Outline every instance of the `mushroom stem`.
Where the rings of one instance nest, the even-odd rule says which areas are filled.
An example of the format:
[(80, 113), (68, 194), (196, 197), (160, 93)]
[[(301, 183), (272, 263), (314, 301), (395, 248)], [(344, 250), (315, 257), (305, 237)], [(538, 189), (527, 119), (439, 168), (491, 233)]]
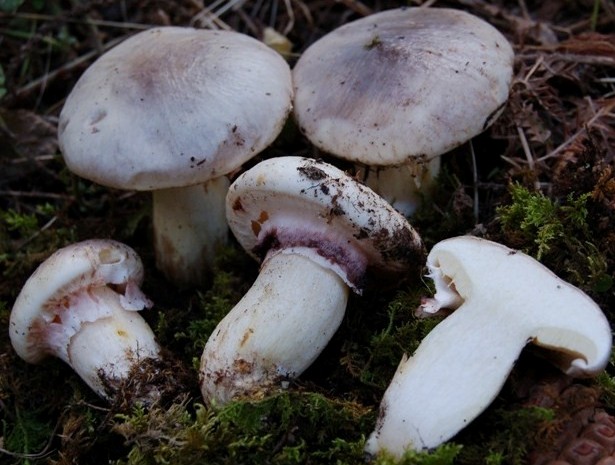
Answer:
[(67, 362), (82, 379), (100, 396), (108, 399), (113, 398), (118, 385), (127, 378), (131, 369), (146, 358), (159, 358), (160, 348), (151, 329), (138, 312), (125, 310), (120, 301), (120, 295), (108, 287), (98, 287), (88, 290), (86, 299), (79, 299), (79, 304), (68, 311), (72, 314), (80, 314), (80, 305), (92, 305), (104, 307), (105, 316), (96, 320), (83, 322), (80, 329), (70, 340), (67, 347)]
[(153, 228), (157, 267), (173, 282), (186, 286), (201, 283), (214, 258), (218, 248), (227, 243), (228, 230), (225, 213), (225, 197), (230, 183), (226, 176), (220, 176), (205, 183), (186, 187), (162, 189), (153, 191)]
[(259, 275), (251, 288), (239, 302), (218, 325), (207, 343), (201, 359), (201, 388), (204, 398), (211, 403), (222, 404), (237, 396), (251, 395), (260, 390), (266, 390), (280, 381), (298, 376), (310, 365), (326, 345), (341, 323), (348, 298), (349, 288), (335, 272), (322, 266), (303, 254), (296, 254), (289, 250), (269, 255), (263, 263)]
[[(406, 449), (420, 450), (433, 448), (446, 441), (468, 424), (491, 403), (500, 391), (521, 351), (527, 343), (521, 331), (508, 327), (503, 329), (500, 315), (492, 313), (491, 321), (487, 321), (486, 317), (494, 306), (493, 302), (479, 301), (456, 310), (427, 335), (413, 356), (403, 358), (381, 402), (380, 413), (375, 430), (368, 439), (365, 449), (367, 453), (374, 455), (381, 449), (400, 457)], [(476, 327), (476, 321), (481, 321), (480, 333)]]
[(400, 166), (358, 167), (365, 170), (364, 183), (390, 203), (394, 208), (405, 216), (410, 217), (430, 194), (440, 169), (441, 157), (437, 156), (427, 160), (418, 160)]

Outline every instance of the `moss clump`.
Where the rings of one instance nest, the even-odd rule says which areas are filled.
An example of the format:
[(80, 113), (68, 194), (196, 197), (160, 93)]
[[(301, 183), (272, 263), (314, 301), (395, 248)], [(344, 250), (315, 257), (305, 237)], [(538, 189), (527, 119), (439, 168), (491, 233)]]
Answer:
[(148, 411), (137, 406), (130, 415), (117, 415), (113, 430), (123, 436), (131, 447), (127, 460), (116, 461), (116, 465), (166, 463), (180, 464), (207, 463), (227, 464), (238, 463), (246, 464), (279, 463), (344, 463), (353, 464), (362, 461), (363, 437), (360, 432), (366, 430), (376, 420), (370, 410), (352, 401), (332, 400), (320, 394), (311, 392), (289, 392), (283, 391), (266, 399), (258, 401), (235, 401), (219, 409), (196, 404), (194, 412), (190, 412), (186, 402), (177, 403), (166, 410), (155, 408)]
[[(187, 300), (169, 300), (168, 304), (173, 306), (158, 313), (155, 331), (162, 345), (173, 351), (178, 357), (193, 362), (198, 369), (199, 359), (209, 336), (213, 331), (218, 323), (233, 307), (240, 300), (254, 280), (258, 265), (242, 250), (237, 246), (231, 244), (220, 249), (212, 268), (210, 287), (203, 292), (197, 291), (186, 297)], [(165, 296), (160, 296), (162, 303), (161, 309), (165, 307)]]
[[(114, 465), (143, 465), (167, 463), (176, 465), (200, 463), (233, 464), (321, 464), (354, 465), (365, 462), (364, 447), (365, 436), (371, 431), (375, 421), (374, 411), (353, 401), (328, 398), (320, 393), (296, 391), (282, 391), (260, 401), (235, 401), (219, 409), (197, 404), (192, 412), (188, 401), (179, 402), (167, 409), (154, 408), (149, 410), (136, 406), (130, 414), (116, 415), (112, 429), (123, 437), (130, 448), (126, 459), (115, 461)], [(409, 451), (399, 460), (385, 453), (373, 459), (372, 465), (451, 465), (462, 446), (447, 443), (430, 453)]]
[(463, 446), (451, 443), (447, 443), (438, 447), (433, 451), (429, 453), (412, 451), (407, 451), (399, 460), (384, 453), (376, 459), (373, 465), (452, 465), (456, 460)]
[(607, 259), (597, 246), (588, 223), (588, 203), (592, 194), (569, 194), (560, 201), (552, 199), (539, 192), (533, 192), (519, 184), (511, 184), (510, 189), (511, 203), (497, 208), (497, 215), (507, 244), (519, 248), (543, 262), (550, 268), (565, 279), (589, 292), (598, 293), (609, 291), (613, 284), (613, 279), (608, 272)]
[[(56, 223), (61, 213), (57, 208), (49, 203), (37, 205), (28, 211), (10, 208), (6, 209), (0, 209), (0, 266), (3, 278), (11, 280), (18, 275), (28, 273), (38, 263), (51, 254), (50, 250), (52, 251), (62, 247), (74, 240), (74, 230), (70, 228), (58, 227), (54, 228), (50, 227)], [(4, 281), (0, 286), (0, 290), (12, 296), (18, 288), (13, 282)]]
[(587, 235), (587, 226), (586, 222), (587, 214), (586, 203), (589, 195), (582, 195), (576, 198), (572, 195), (568, 196), (565, 204), (559, 205), (539, 192), (532, 192), (518, 184), (511, 184), (510, 189), (512, 204), (498, 208), (497, 212), (504, 228), (509, 233), (513, 230), (521, 234), (523, 242), (532, 244), (525, 250), (540, 260), (553, 249), (553, 247), (563, 239), (567, 229)]
[(414, 311), (420, 303), (420, 290), (406, 290), (396, 293), (388, 303), (380, 304), (387, 310), (380, 315), (372, 315), (370, 309), (372, 305), (369, 300), (360, 302), (365, 308), (353, 308), (347, 319), (347, 325), (344, 332), (345, 340), (341, 350), (343, 354), (340, 360), (341, 366), (345, 368), (347, 374), (378, 393), (378, 398), (386, 388), (404, 354), (413, 354), (421, 341), (442, 318), (437, 317), (423, 319), (415, 316)]
[(2, 421), (0, 432), (3, 439), (2, 447), (7, 450), (15, 457), (24, 457), (24, 463), (31, 463), (25, 458), (31, 455), (35, 458), (37, 454), (32, 454), (32, 451), (38, 451), (43, 450), (53, 431), (53, 425), (46, 421), (42, 420), (40, 412), (17, 409), (17, 408), (12, 411), (13, 417)]
[(194, 357), (199, 356), (205, 345), (209, 336), (213, 331), (218, 323), (233, 307), (238, 299), (236, 287), (238, 283), (235, 276), (232, 273), (224, 271), (217, 271), (214, 276), (212, 287), (204, 293), (197, 293), (198, 301), (196, 307), (192, 308), (193, 318), (187, 322), (184, 330), (176, 331), (173, 336), (176, 341), (185, 344), (187, 349)]
[[(487, 410), (482, 416), (483, 428), (478, 429), (474, 424), (466, 431), (462, 432), (459, 439), (466, 444), (460, 454), (458, 464), (468, 464), (485, 463), (489, 465), (498, 465), (502, 464), (521, 465), (525, 463), (529, 452), (539, 444), (542, 436), (539, 432), (547, 430), (549, 425), (554, 421), (554, 413), (551, 409), (534, 406), (516, 407), (509, 406), (505, 408), (495, 408)], [(484, 428), (484, 425), (491, 425), (491, 428)]]

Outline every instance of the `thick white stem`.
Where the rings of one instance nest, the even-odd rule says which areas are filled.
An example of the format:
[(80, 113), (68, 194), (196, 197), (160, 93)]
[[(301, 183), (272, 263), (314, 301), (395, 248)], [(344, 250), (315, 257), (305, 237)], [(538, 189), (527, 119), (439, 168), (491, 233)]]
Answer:
[[(414, 355), (410, 358), (404, 357), (383, 397), (376, 427), (366, 443), (366, 452), (373, 455), (384, 449), (399, 458), (407, 449), (418, 450), (433, 448), (448, 440), (480, 414), (495, 398), (500, 391), (521, 351), (527, 342), (528, 329), (501, 321), (501, 314), (493, 311), (495, 302), (480, 302), (478, 298), (473, 304), (467, 301), (458, 309), (435, 327), (421, 343)], [(480, 322), (480, 329), (475, 326)]]
[(180, 188), (173, 188), (153, 191), (153, 225), (157, 267), (166, 275), (168, 279), (179, 285), (190, 286), (199, 284), (210, 268), (219, 246), (226, 244), (228, 232), (225, 213), (225, 198), (230, 182), (225, 175), (202, 184)]
[(111, 398), (119, 383), (126, 379), (132, 367), (147, 358), (157, 358), (160, 350), (152, 330), (138, 312), (125, 310), (120, 303), (120, 295), (106, 287), (99, 287), (91, 290), (91, 295), (101, 306), (105, 305), (109, 315), (95, 320), (83, 322), (79, 330), (69, 340), (67, 350), (68, 362), (78, 375), (101, 397)]
[(282, 380), (297, 377), (313, 362), (329, 341), (341, 323), (345, 310), (350, 289), (336, 273), (304, 256), (281, 252), (267, 258), (258, 277), (251, 288), (241, 300), (217, 326), (206, 345), (201, 361), (201, 389), (206, 402), (222, 404), (237, 396), (254, 394), (261, 390), (266, 390)]
[(436, 155), (432, 160), (391, 167), (377, 167), (367, 168), (367, 174), (364, 183), (386, 200), (398, 211), (407, 217), (413, 215), (424, 199), (429, 197), (433, 188), (436, 177), (440, 171), (441, 157)]

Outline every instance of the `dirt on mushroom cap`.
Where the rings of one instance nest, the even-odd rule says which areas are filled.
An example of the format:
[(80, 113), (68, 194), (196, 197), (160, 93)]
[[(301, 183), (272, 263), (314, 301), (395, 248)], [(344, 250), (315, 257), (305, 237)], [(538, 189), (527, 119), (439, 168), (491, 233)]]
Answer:
[(367, 284), (387, 287), (399, 281), (417, 275), (423, 261), (424, 249), (419, 236), (406, 219), (375, 193), (333, 166), (317, 160), (298, 157), (282, 157), (261, 162), (238, 178), (232, 186), (227, 197), (227, 212), (230, 227), (242, 245), (256, 257), (262, 259), (269, 250), (293, 247), (306, 247), (314, 250), (326, 260), (336, 264), (344, 270), (351, 285), (357, 289), (363, 289)]

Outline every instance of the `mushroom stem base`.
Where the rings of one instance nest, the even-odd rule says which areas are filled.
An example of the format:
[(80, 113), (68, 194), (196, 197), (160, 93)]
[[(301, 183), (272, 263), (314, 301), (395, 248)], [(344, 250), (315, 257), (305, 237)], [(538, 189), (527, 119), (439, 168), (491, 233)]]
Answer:
[(119, 301), (119, 295), (107, 287), (101, 287), (91, 290), (96, 299), (104, 303), (110, 311), (110, 315), (93, 321), (83, 323), (79, 331), (70, 340), (68, 348), (68, 362), (78, 375), (100, 396), (108, 399), (113, 397), (118, 386), (128, 375), (132, 367), (147, 358), (155, 358), (159, 356), (160, 348), (151, 329), (138, 312), (124, 310)]

